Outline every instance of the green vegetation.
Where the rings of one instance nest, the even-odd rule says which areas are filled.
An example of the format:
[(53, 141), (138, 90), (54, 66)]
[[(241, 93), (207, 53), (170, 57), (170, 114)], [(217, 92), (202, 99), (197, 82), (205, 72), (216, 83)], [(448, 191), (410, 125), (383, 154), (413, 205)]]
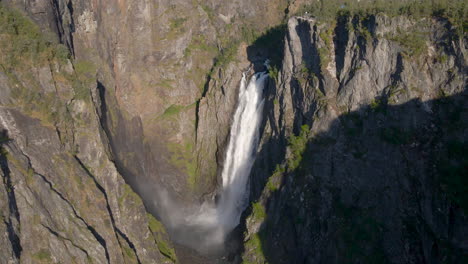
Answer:
[(210, 21), (213, 22), (215, 18), (215, 14), (213, 9), (205, 4), (200, 3), (200, 5), (207, 15)]
[(155, 238), (158, 248), (161, 253), (162, 254), (174, 263), (178, 262), (177, 261), (177, 258), (175, 252), (175, 250), (171, 247), (169, 242), (168, 241), (168, 236), (162, 223), (160, 222), (156, 219), (152, 215), (148, 213), (147, 216), (149, 228), (150, 230), (153, 234)]
[(382, 108), (382, 100), (378, 98), (375, 99), (371, 102), (369, 106), (372, 111), (377, 112)]
[(118, 199), (119, 206), (121, 207), (123, 206), (123, 202), (128, 200), (129, 201), (133, 203), (137, 202), (141, 202), (141, 199), (133, 190), (128, 184), (124, 184), (123, 187), (123, 193)]
[(326, 30), (322, 30), (319, 35), (320, 37), (325, 43), (327, 47), (331, 46), (333, 43), (333, 37), (335, 25), (330, 25)]
[(252, 204), (253, 219), (254, 218), (256, 222), (262, 221), (264, 220), (266, 216), (266, 212), (264, 207), (260, 202), (256, 202)]
[(46, 39), (41, 33), (40, 29), (30, 20), (17, 11), (6, 7), (0, 3), (0, 35), (2, 36), (0, 39), (0, 45), (2, 49), (0, 53), (2, 60), (1, 64), (5, 67), (16, 67), (20, 64), (26, 63), (30, 65), (39, 63), (43, 65), (49, 59), (53, 59), (56, 55), (63, 56), (63, 50), (61, 47), (59, 53), (56, 49), (57, 45), (53, 39)]
[(150, 230), (154, 233), (159, 233), (166, 234), (165, 229), (162, 223), (157, 220), (154, 216), (148, 213), (147, 212), (147, 217)]
[(51, 256), (51, 254), (49, 250), (47, 249), (41, 249), (36, 253), (32, 255), (32, 258), (36, 260), (36, 261), (40, 261), (42, 263), (50, 263), (52, 261)]
[[(75, 99), (90, 99), (89, 87), (95, 82), (95, 67), (89, 62), (82, 61), (74, 63), (75, 72), (69, 73), (60, 70), (69, 63), (70, 55), (66, 46), (59, 44), (53, 33), (47, 32), (43, 33), (32, 21), (25, 17), (20, 12), (0, 4), (0, 69), (5, 73), (12, 88), (11, 94), (15, 104), (20, 107), (21, 111), (32, 117), (41, 120), (42, 125), (51, 126), (65, 126), (73, 121), (68, 110), (67, 106), (55, 92), (46, 92), (56, 84), (62, 84), (73, 87)], [(39, 78), (40, 70), (50, 70), (50, 80), (47, 75)], [(45, 84), (38, 80), (45, 80), (49, 82)], [(51, 87), (43, 87), (46, 85)]]
[(266, 185), (267, 189), (271, 191), (272, 192), (276, 191), (277, 189), (278, 191), (278, 183), (277, 185), (274, 181), (276, 177), (274, 176), (276, 175), (271, 175), (273, 176), (270, 176), (268, 180)]
[(124, 244), (126, 243), (122, 243), (122, 247), (124, 251), (127, 258), (132, 261), (136, 261), (136, 256), (133, 250), (129, 247)]
[(278, 70), (277, 66), (270, 66), (268, 67), (268, 71), (269, 77), (273, 80), (278, 81), (279, 70)]
[(95, 84), (95, 76), (97, 69), (93, 62), (81, 60), (74, 63), (75, 75), (67, 76), (70, 81), (72, 82), (72, 86), (75, 94), (75, 99), (90, 100), (90, 86)]
[(173, 104), (166, 109), (162, 115), (162, 117), (166, 117), (165, 118), (177, 115), (181, 112), (180, 111), (184, 109), (184, 106)]
[(238, 50), (239, 44), (238, 42), (233, 42), (225, 48), (220, 51), (218, 56), (215, 59), (214, 69), (215, 68), (223, 68), (228, 64), (233, 61), (235, 57)]
[(310, 129), (308, 125), (303, 125), (301, 128), (300, 134), (297, 136), (291, 135), (288, 140), (288, 147), (290, 148), (291, 154), (287, 161), (288, 167), (291, 170), (298, 168), (302, 160), (302, 155), (306, 148), (309, 137), (309, 131)]
[(273, 173), (268, 179), (266, 186), (271, 192), (278, 190), (280, 183), (280, 176), (286, 171), (285, 167), (281, 166), (282, 165), (277, 165), (274, 172)]
[(266, 263), (266, 259), (265, 254), (263, 250), (262, 243), (262, 241), (264, 234), (263, 232), (259, 232), (261, 233), (253, 234), (248, 241), (244, 244), (245, 248), (245, 253), (246, 251), (250, 259), (255, 259), (255, 261), (244, 260), (242, 264), (261, 263)]
[(200, 35), (198, 36), (193, 37), (190, 43), (184, 52), (184, 57), (189, 57), (192, 53), (192, 51), (196, 50), (200, 51), (211, 52), (214, 50), (216, 50), (216, 46), (207, 44), (207, 41), (205, 37), (206, 36)]
[(345, 14), (365, 16), (369, 14), (376, 14), (382, 12), (388, 15), (393, 16), (403, 15), (412, 16), (418, 18), (420, 17), (435, 16), (448, 18), (453, 24), (466, 27), (467, 7), (466, 1), (462, 0), (426, 0), (410, 1), (388, 0), (363, 0), (359, 1), (351, 0), (322, 0), (318, 1), (310, 1), (299, 10), (299, 15), (308, 12), (313, 16), (323, 20), (334, 19), (336, 15), (341, 15)]
[(400, 46), (404, 48), (403, 54), (410, 57), (417, 56), (422, 54), (427, 51), (426, 38), (427, 40), (427, 34), (420, 32), (404, 32), (399, 28), (396, 35), (391, 36), (387, 36), (387, 39), (397, 42)]
[(192, 189), (196, 187), (197, 171), (197, 164), (196, 159), (193, 154), (193, 144), (189, 142), (181, 144), (170, 142), (166, 145), (171, 155), (169, 162), (174, 166), (189, 176), (188, 180), (188, 184)]
[(170, 20), (170, 26), (171, 30), (176, 30), (181, 28), (187, 20), (187, 18), (175, 18)]

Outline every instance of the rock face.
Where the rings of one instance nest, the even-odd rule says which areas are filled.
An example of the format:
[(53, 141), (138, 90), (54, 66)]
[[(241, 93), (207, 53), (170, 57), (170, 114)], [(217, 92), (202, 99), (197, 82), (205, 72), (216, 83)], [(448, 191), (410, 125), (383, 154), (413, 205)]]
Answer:
[[(445, 19), (374, 16), (339, 16), (336, 20), (319, 21), (311, 17), (291, 17), (284, 26), (277, 26), (305, 1), (268, 0), (234, 1), (90, 1), (75, 0), (29, 1), (7, 0), (0, 4), (0, 190), (0, 263), (173, 263), (178, 259), (163, 225), (146, 211), (170, 224), (170, 214), (215, 198), (242, 71), (263, 70), (264, 59), (271, 58), (270, 79), (266, 94), (262, 137), (253, 171), (250, 190), (253, 203), (236, 233), (244, 233), (244, 245), (232, 262), (263, 263), (462, 263), (468, 252), (468, 234), (466, 192), (467, 107), (466, 102), (466, 36)], [(177, 251), (187, 263), (209, 263), (203, 257), (191, 258), (192, 250), (182, 247)]]
[(184, 203), (199, 199), (216, 188), (217, 156), (222, 156), (222, 148), (226, 141), (230, 117), (235, 104), (236, 88), (240, 80), (242, 71), (248, 67), (248, 63), (239, 44), (242, 37), (277, 23), (284, 17), (288, 4), (287, 0), (224, 1), (126, 1), (122, 2), (54, 1), (12, 1), (6, 1), (22, 9), (44, 28), (54, 31), (62, 42), (70, 48), (76, 59), (90, 62), (97, 66), (100, 95), (105, 104), (100, 115), (117, 166), (127, 180), (145, 199), (149, 208), (153, 208), (154, 193), (166, 189), (173, 199)]
[[(246, 220), (245, 248), (242, 258), (248, 263), (459, 263), (466, 261), (468, 250), (468, 227), (466, 193), (466, 183), (467, 117), (466, 36), (458, 36), (448, 21), (443, 19), (415, 19), (378, 15), (365, 17), (340, 17), (335, 21), (324, 23), (309, 17), (296, 17), (289, 19), (285, 39), (284, 56), (276, 86), (270, 86), (266, 117), (266, 124), (256, 168), (253, 173), (252, 208)], [(278, 151), (278, 145), (287, 145), (286, 151)]]
[(67, 49), (44, 36), (36, 26), (18, 12), (1, 5), (0, 9), (1, 59), (0, 85), (2, 93), (0, 111), (1, 150), (0, 159), (2, 182), (0, 186), (1, 240), (0, 259), (5, 263), (170, 263), (176, 260), (163, 227), (153, 217), (148, 215), (141, 200), (124, 181), (113, 162), (106, 133), (102, 129), (99, 116), (101, 102), (92, 68), (83, 62), (70, 61), (67, 56)]

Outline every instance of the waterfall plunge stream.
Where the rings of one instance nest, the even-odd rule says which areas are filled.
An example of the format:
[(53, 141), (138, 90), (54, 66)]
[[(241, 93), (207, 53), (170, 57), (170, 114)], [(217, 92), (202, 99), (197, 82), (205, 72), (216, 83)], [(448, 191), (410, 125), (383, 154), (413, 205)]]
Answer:
[(230, 138), (225, 158), (222, 174), (222, 188), (218, 193), (219, 198), (216, 204), (209, 202), (204, 203), (197, 211), (184, 215), (182, 222), (180, 217), (169, 219), (175, 230), (174, 234), (179, 243), (188, 245), (195, 248), (199, 251), (211, 251), (216, 248), (222, 247), (226, 237), (239, 223), (241, 214), (248, 204), (249, 193), (248, 188), (249, 177), (255, 158), (259, 137), (259, 131), (262, 118), (264, 101), (263, 96), (263, 91), (268, 75), (265, 71), (253, 75), (248, 83), (245, 72), (240, 83), (238, 103), (230, 133)]

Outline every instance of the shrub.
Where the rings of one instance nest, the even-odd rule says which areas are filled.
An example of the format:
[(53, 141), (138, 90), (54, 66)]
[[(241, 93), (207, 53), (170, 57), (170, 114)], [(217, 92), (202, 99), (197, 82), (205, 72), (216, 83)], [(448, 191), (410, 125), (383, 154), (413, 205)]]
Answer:
[(177, 30), (181, 29), (181, 28), (187, 20), (187, 18), (175, 18), (170, 20), (170, 29), (173, 30)]
[(427, 51), (426, 38), (426, 34), (422, 32), (403, 32), (398, 28), (397, 34), (393, 36), (389, 36), (388, 39), (396, 42), (404, 49), (403, 53), (409, 57), (418, 56), (422, 54)]
[(310, 13), (313, 16), (323, 19), (332, 19), (338, 14), (357, 14), (361, 16), (368, 14), (374, 14), (382, 12), (392, 16), (403, 15), (418, 17), (429, 16), (437, 16), (446, 17), (462, 23), (463, 19), (466, 19), (466, 1), (462, 0), (429, 0), (407, 1), (370, 0), (363, 0), (359, 1), (351, 0), (322, 0), (318, 1), (309, 1), (308, 4), (302, 6), (299, 10), (300, 15), (306, 12)]
[(291, 150), (291, 155), (288, 159), (288, 168), (292, 170), (296, 169), (300, 164), (302, 160), (302, 155), (306, 148), (307, 142), (308, 142), (309, 132), (310, 129), (308, 125), (303, 125), (301, 128), (300, 134), (297, 136), (292, 135), (290, 136), (288, 141), (290, 150)]
[(262, 221), (264, 220), (266, 216), (266, 212), (264, 206), (259, 202), (255, 202), (257, 203), (253, 203), (252, 207), (253, 217), (255, 220), (256, 221)]
[(268, 69), (268, 73), (270, 78), (276, 81), (278, 80), (278, 76), (279, 72), (278, 68), (275, 66), (270, 66)]

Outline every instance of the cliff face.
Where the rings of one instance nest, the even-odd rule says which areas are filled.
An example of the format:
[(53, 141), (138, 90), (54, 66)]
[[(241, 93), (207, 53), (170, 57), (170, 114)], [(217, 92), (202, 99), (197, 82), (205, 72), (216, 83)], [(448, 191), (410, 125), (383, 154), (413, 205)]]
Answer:
[(1, 57), (0, 62), (0, 111), (1, 149), (0, 160), (2, 181), (0, 185), (1, 241), (0, 259), (6, 263), (88, 263), (170, 263), (175, 256), (163, 227), (151, 216), (147, 214), (142, 201), (124, 181), (113, 162), (106, 135), (101, 126), (99, 115), (101, 103), (93, 68), (87, 62), (68, 59), (67, 49), (42, 33), (37, 26), (17, 12), (1, 5), (0, 10)]
[[(100, 95), (105, 103), (101, 114), (102, 122), (108, 136), (116, 164), (139, 194), (159, 192), (162, 185), (176, 200), (184, 202), (199, 198), (204, 194), (213, 192), (216, 186), (217, 156), (227, 137), (229, 119), (236, 101), (235, 90), (241, 76), (241, 70), (249, 67), (245, 56), (238, 54), (240, 39), (279, 22), (284, 16), (288, 5), (287, 1), (185, 1), (126, 1), (122, 2), (52, 1), (25, 2), (12, 0), (7, 2), (26, 11), (41, 27), (54, 31), (63, 43), (71, 49), (75, 58), (90, 62), (97, 67)], [(222, 97), (225, 102), (221, 106), (215, 99), (207, 98), (209, 85), (230, 87), (228, 94), (216, 95), (218, 99)], [(216, 120), (206, 111), (219, 113), (218, 122), (214, 130), (211, 125)], [(154, 194), (148, 194), (146, 200), (153, 200)]]
[[(310, 17), (291, 17), (285, 26), (275, 26), (301, 5), (304, 1), (82, 1), (78, 0), (30, 1), (8, 0), (0, 5), (0, 160), (2, 181), (0, 185), (1, 239), (0, 259), (16, 263), (167, 263), (178, 261), (164, 228), (147, 210), (170, 224), (167, 215), (215, 197), (242, 71), (261, 70), (265, 59), (272, 59), (269, 84), (267, 88), (261, 141), (251, 178), (251, 206), (245, 214), (241, 229), (246, 230), (240, 255), (246, 263), (375, 263), (452, 263), (460, 262), (468, 252), (465, 185), (467, 121), (466, 88), (466, 36), (444, 19), (373, 16), (341, 16), (335, 20), (319, 21)], [(183, 256), (191, 264), (190, 252)], [(163, 203), (168, 198), (176, 203)]]
[[(249, 263), (460, 263), (466, 260), (467, 252), (466, 181), (467, 96), (466, 91), (466, 36), (458, 35), (447, 19), (415, 19), (378, 15), (363, 17), (340, 17), (335, 21), (322, 22), (309, 17), (295, 17), (288, 20), (282, 68), (276, 79), (276, 84), (268, 88), (266, 123), (256, 168), (252, 174), (252, 207), (247, 217), (243, 260)], [(282, 143), (287, 151), (277, 151)]]

